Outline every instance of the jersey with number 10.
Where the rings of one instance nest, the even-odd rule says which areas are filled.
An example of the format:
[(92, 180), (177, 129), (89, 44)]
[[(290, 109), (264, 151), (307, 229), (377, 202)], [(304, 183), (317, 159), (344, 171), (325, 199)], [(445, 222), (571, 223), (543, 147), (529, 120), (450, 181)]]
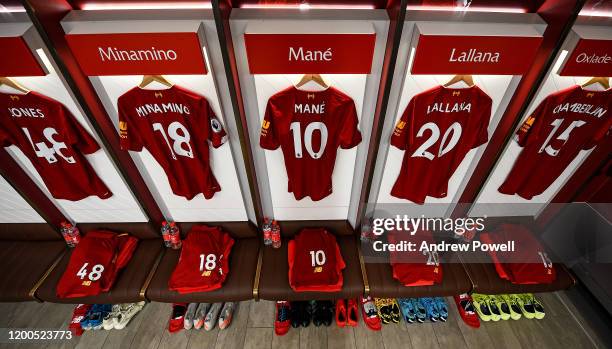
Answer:
[(226, 133), (205, 98), (192, 92), (177, 86), (173, 86), (164, 90), (148, 90), (136, 87), (119, 97), (118, 102), (120, 143), (123, 150), (141, 151), (145, 147), (166, 172), (173, 193), (191, 200), (201, 192), (205, 198), (209, 199), (221, 189), (210, 168), (208, 141), (216, 148), (225, 143)]
[(0, 146), (7, 147), (11, 145), (17, 146), (30, 160), (40, 175), (47, 188), (54, 198), (76, 201), (92, 196), (97, 196), (103, 199), (113, 196), (111, 192), (97, 175), (83, 154), (92, 154), (100, 149), (96, 141), (61, 103), (32, 91), (26, 94), (10, 94), (0, 93)]
[(580, 86), (574, 86), (546, 97), (518, 130), (516, 136), (517, 143), (524, 148), (520, 154), (505, 181), (499, 188), (499, 192), (510, 195), (517, 194), (522, 197), (529, 200), (545, 191), (561, 174), (581, 150), (587, 150), (597, 145), (606, 135), (612, 125), (612, 119), (609, 112), (612, 102), (612, 96), (610, 90), (602, 91), (591, 91), (585, 90)]
[(469, 88), (448, 88), (439, 86), (414, 96), (398, 122), (391, 138), (391, 144), (405, 152), (400, 172), (391, 192), (393, 196), (409, 200), (420, 204), (424, 203), (426, 196), (441, 198), (447, 196), (448, 181), (469, 151), (487, 142), (488, 138), (487, 130), (491, 113), (492, 101), (490, 97), (475, 85)]
[(361, 137), (358, 127), (358, 120), (354, 102), (351, 98), (333, 87), (330, 87), (323, 91), (302, 91), (292, 86), (272, 96), (268, 101), (260, 135), (260, 146), (265, 149), (274, 150), (280, 146), (282, 150), (288, 177), (288, 191), (293, 193), (296, 199), (300, 200), (308, 196), (314, 201), (321, 200), (332, 193), (332, 179), (338, 147), (349, 149), (360, 143)]

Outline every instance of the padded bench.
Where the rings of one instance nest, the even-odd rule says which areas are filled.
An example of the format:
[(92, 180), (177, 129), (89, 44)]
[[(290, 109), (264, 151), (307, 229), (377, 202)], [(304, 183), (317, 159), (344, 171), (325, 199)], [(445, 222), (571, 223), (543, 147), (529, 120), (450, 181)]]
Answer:
[[(324, 300), (354, 298), (363, 294), (364, 288), (356, 239), (354, 234), (348, 234), (340, 235), (336, 234), (336, 238), (346, 265), (346, 267), (343, 271), (343, 289), (339, 292), (296, 292), (290, 287), (288, 277), (288, 243), (290, 239), (287, 237), (283, 238), (282, 247), (278, 249), (270, 247), (265, 247), (263, 253), (263, 259), (260, 277), (259, 290), (259, 297), (266, 300), (288, 300), (292, 301), (305, 300)], [(301, 225), (301, 227), (321, 227), (311, 222), (308, 224)], [(281, 222), (281, 231), (285, 232), (286, 226)], [(334, 233), (339, 230), (331, 228), (327, 230)], [(296, 229), (291, 233), (296, 233), (298, 229)]]
[(44, 301), (75, 304), (80, 303), (92, 304), (99, 303), (109, 303), (113, 304), (135, 302), (145, 300), (143, 289), (146, 285), (155, 266), (161, 256), (164, 242), (156, 231), (146, 223), (113, 223), (111, 224), (79, 224), (79, 228), (84, 232), (100, 229), (115, 231), (119, 233), (129, 233), (140, 239), (138, 246), (128, 264), (119, 274), (112, 289), (107, 292), (93, 296), (69, 298), (59, 298), (56, 294), (56, 287), (69, 262), (72, 250), (64, 255), (58, 265), (45, 280), (36, 292), (36, 297)]
[(454, 261), (451, 263), (442, 263), (442, 283), (429, 286), (405, 286), (393, 278), (391, 265), (388, 263), (365, 263), (370, 291), (369, 294), (375, 297), (392, 298), (410, 298), (440, 296), (451, 296), (469, 292), (472, 288), (472, 284), (468, 276), (461, 263)]
[(22, 224), (0, 224), (0, 235), (4, 238), (14, 237), (27, 240), (0, 240), (0, 263), (3, 267), (3, 271), (0, 275), (0, 302), (7, 302), (30, 301), (36, 300), (34, 292), (39, 283), (67, 250), (65, 242), (61, 238), (60, 234), (47, 224), (29, 223)]
[[(551, 284), (514, 284), (507, 280), (500, 278), (488, 254), (481, 252), (475, 256), (470, 255), (470, 262), (464, 261), (464, 266), (469, 277), (473, 285), (473, 293), (490, 294), (531, 293), (550, 292), (568, 289), (575, 285), (576, 281), (564, 265), (557, 263), (553, 263), (556, 273), (556, 278)], [(484, 260), (477, 264), (476, 260)]]
[(241, 301), (248, 300), (253, 298), (253, 289), (257, 265), (260, 242), (259, 238), (243, 238), (236, 239), (230, 255), (230, 271), (222, 287), (216, 290), (205, 292), (199, 292), (183, 294), (168, 289), (168, 282), (178, 262), (180, 255), (180, 250), (167, 249), (151, 282), (146, 291), (146, 298), (152, 301), (172, 303), (177, 302), (196, 303), (205, 302), (209, 303), (227, 301)]

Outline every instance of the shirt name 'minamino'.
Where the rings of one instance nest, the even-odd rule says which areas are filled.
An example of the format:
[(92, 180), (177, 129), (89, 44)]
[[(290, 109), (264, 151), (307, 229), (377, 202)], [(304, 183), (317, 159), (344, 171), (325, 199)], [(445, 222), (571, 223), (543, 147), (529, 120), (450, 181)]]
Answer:
[(459, 112), (464, 112), (464, 111), (469, 113), (471, 110), (471, 102), (451, 103), (445, 103), (439, 102), (441, 103), (435, 103), (427, 106), (427, 114), (434, 112), (448, 113)]
[(294, 107), (294, 113), (299, 114), (325, 114), (325, 103), (320, 103), (322, 104), (295, 104)]
[(579, 103), (563, 103), (556, 106), (553, 110), (553, 114), (557, 114), (561, 112), (568, 112), (570, 111), (575, 113), (592, 115), (598, 118), (602, 117), (607, 111), (607, 110), (601, 107), (589, 104)]
[(598, 56), (598, 55), (594, 53), (590, 55), (584, 52), (576, 56), (576, 61), (577, 63), (598, 64), (607, 64), (612, 62), (612, 57), (605, 54), (602, 56)]
[(98, 47), (99, 54), (102, 61), (174, 61), (178, 58), (177, 52), (171, 49), (165, 50), (152, 47), (150, 49), (134, 50), (121, 50), (115, 47), (105, 47), (107, 48)]
[(475, 49), (470, 49), (467, 51), (460, 51), (457, 55), (456, 49), (452, 47), (451, 53), (449, 58), (449, 62), (466, 62), (491, 63), (495, 63), (499, 62), (500, 54), (499, 52), (482, 52)]
[(44, 118), (45, 116), (41, 109), (35, 108), (8, 108), (8, 110), (11, 116), (19, 118), (20, 117), (25, 117)]
[(164, 113), (171, 112), (178, 113), (184, 115), (189, 115), (190, 113), (189, 107), (186, 105), (177, 103), (173, 103), (163, 103), (159, 104), (155, 103), (153, 104), (145, 104), (141, 106), (135, 108), (137, 113), (139, 117), (144, 117), (152, 113)]
[(331, 47), (324, 51), (316, 50), (306, 50), (305, 51), (303, 47), (299, 47), (297, 50), (292, 47), (289, 47), (289, 61), (331, 61), (333, 55)]

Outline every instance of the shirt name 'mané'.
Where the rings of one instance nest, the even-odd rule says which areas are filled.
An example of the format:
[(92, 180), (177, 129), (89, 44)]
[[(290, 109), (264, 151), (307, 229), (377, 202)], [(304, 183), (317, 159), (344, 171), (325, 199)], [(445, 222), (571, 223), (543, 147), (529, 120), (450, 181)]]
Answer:
[(303, 47), (299, 47), (297, 50), (292, 47), (289, 47), (289, 61), (331, 61), (333, 55), (331, 47), (324, 51), (316, 50), (306, 50), (305, 51)]
[(190, 113), (189, 107), (185, 105), (177, 103), (163, 103), (159, 104), (156, 103), (152, 104), (145, 104), (141, 106), (135, 108), (138, 116), (143, 117), (153, 113), (158, 113), (158, 114), (171, 112), (185, 115), (189, 115)]
[(174, 50), (168, 49), (170, 50), (156, 49), (154, 46), (149, 49), (135, 50), (121, 50), (114, 47), (105, 47), (107, 48), (98, 47), (99, 54), (102, 61), (173, 61), (177, 59), (177, 54)]
[(556, 106), (553, 110), (553, 115), (562, 112), (572, 112), (582, 114), (586, 114), (594, 116), (598, 118), (602, 117), (607, 111), (607, 110), (601, 107), (589, 104), (579, 103), (563, 103)]
[(467, 51), (461, 51), (457, 53), (455, 48), (453, 47), (450, 55), (449, 62), (472, 62), (495, 63), (499, 62), (500, 54), (499, 52), (482, 52), (475, 49), (470, 49), (466, 52)]
[(427, 114), (434, 112), (448, 113), (461, 112), (471, 112), (471, 102), (451, 103), (445, 103), (439, 102), (441, 103), (435, 103), (427, 106)]
[(320, 103), (322, 104), (295, 104), (294, 107), (294, 113), (299, 114), (324, 114), (325, 112), (325, 103)]
[(44, 118), (45, 116), (41, 109), (35, 108), (8, 108), (8, 110), (11, 116), (16, 118), (23, 117)]

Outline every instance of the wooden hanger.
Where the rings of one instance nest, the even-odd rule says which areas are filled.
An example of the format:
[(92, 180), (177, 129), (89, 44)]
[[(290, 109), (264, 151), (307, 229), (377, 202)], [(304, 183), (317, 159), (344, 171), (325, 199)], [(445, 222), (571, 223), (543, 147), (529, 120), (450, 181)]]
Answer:
[(142, 81), (139, 85), (140, 88), (143, 88), (153, 82), (157, 82), (168, 87), (172, 87), (174, 85), (166, 79), (166, 78), (161, 75), (144, 75)]
[(582, 88), (598, 83), (606, 90), (610, 88), (609, 78), (607, 77), (593, 77), (581, 85)]
[(328, 88), (329, 86), (323, 79), (320, 74), (305, 74), (302, 78), (294, 87), (298, 88), (310, 81), (312, 81), (316, 83), (324, 88)]
[(461, 81), (465, 82), (469, 87), (474, 86), (474, 83), (472, 75), (455, 75), (452, 79), (445, 84), (444, 83), (444, 87), (448, 87), (456, 83)]
[(30, 92), (30, 90), (29, 90), (10, 78), (6, 77), (0, 77), (0, 86), (5, 85), (10, 87), (18, 91), (22, 92), (26, 94)]

